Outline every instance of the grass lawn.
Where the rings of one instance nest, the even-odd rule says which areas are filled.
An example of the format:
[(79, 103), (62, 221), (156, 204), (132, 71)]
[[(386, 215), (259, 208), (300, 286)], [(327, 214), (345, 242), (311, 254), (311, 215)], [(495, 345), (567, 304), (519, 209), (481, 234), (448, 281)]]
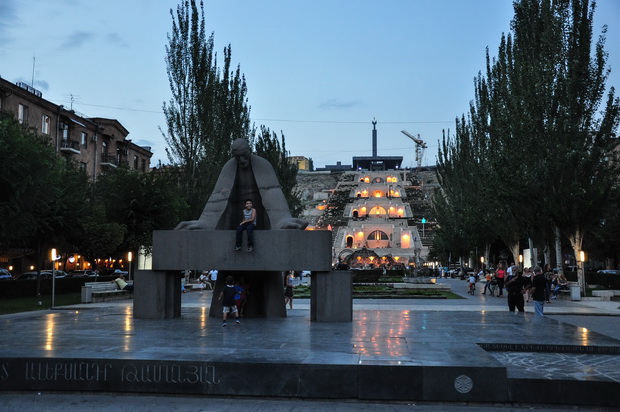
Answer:
[[(51, 296), (46, 296), (5, 299), (0, 299), (0, 314), (6, 314), (31, 311), (46, 310), (51, 307)], [(72, 293), (70, 294), (66, 294), (56, 295), (54, 304), (56, 307), (66, 305), (79, 304), (81, 300), (81, 293)]]
[[(462, 297), (451, 292), (447, 291), (412, 289), (395, 289), (389, 286), (379, 284), (375, 285), (353, 286), (353, 298), (356, 299), (370, 298), (377, 299), (452, 299), (463, 299)], [(294, 288), (294, 292), (295, 298), (310, 298), (310, 286), (301, 285)]]

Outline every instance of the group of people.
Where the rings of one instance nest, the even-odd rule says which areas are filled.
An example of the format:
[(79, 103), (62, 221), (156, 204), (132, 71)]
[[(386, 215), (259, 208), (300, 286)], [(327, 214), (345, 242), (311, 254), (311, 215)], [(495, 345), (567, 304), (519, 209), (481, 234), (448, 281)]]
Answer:
[(526, 268), (522, 271), (519, 265), (507, 265), (505, 261), (501, 261), (495, 270), (482, 270), (476, 275), (470, 276), (468, 280), (470, 295), (475, 289), (475, 283), (479, 278), (484, 277), (486, 281), (482, 294), (495, 296), (495, 291), (498, 291), (497, 297), (502, 297), (506, 289), (508, 307), (511, 312), (515, 311), (524, 312), (525, 302), (533, 301), (536, 315), (544, 316), (544, 303), (550, 303), (550, 299), (556, 299), (560, 290), (567, 288), (568, 282), (562, 273), (554, 273), (548, 264), (545, 271), (539, 266), (532, 268)]
[(210, 270), (212, 271), (203, 271), (199, 277), (198, 280), (201, 287), (203, 289), (213, 290), (218, 274), (218, 270), (214, 269)]
[(226, 284), (220, 294), (218, 299), (222, 302), (223, 323), (222, 324), (223, 327), (227, 326), (227, 322), (228, 314), (232, 314), (236, 319), (236, 324), (240, 324), (240, 320), (239, 318), (244, 316), (245, 308), (246, 306), (250, 288), (242, 275), (237, 282), (232, 275), (226, 276)]

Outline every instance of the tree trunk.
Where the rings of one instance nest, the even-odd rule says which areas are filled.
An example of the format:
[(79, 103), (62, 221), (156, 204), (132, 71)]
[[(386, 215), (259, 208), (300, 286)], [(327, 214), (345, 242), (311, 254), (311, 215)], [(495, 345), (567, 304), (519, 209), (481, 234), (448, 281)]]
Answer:
[(550, 248), (548, 243), (546, 243), (543, 250), (543, 254), (545, 265), (547, 265), (547, 264), (551, 265), (551, 248)]
[(513, 258), (512, 262), (508, 262), (510, 265), (510, 263), (514, 263), (515, 264), (520, 262), (518, 262), (519, 252), (519, 241), (516, 241), (516, 242), (510, 245), (508, 245), (510, 251), (511, 251)]
[(530, 253), (530, 257), (529, 268), (533, 268), (538, 265), (538, 259), (537, 250), (534, 246), (533, 238), (529, 237), (528, 238), (528, 244)]
[(563, 274), (563, 262), (562, 258), (561, 239), (561, 234), (560, 230), (558, 226), (554, 226), (554, 240), (556, 260), (556, 268), (557, 266), (559, 272)]

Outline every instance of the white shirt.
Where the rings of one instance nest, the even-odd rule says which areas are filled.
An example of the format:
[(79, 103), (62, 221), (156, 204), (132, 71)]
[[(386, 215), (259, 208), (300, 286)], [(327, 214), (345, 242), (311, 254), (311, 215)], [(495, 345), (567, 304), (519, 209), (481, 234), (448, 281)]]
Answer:
[(218, 280), (217, 279), (218, 274), (218, 270), (212, 270), (209, 272), (211, 276), (211, 280), (214, 281)]

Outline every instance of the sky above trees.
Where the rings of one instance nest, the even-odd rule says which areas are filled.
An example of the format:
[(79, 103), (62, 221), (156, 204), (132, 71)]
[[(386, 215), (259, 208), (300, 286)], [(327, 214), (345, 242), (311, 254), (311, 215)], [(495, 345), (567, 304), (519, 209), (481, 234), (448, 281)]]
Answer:
[[(350, 165), (352, 155), (371, 155), (372, 120), (376, 117), (380, 155), (404, 157), (403, 166), (414, 166), (415, 144), (399, 131), (406, 130), (428, 142), (423, 164), (434, 164), (443, 129), (454, 129), (454, 119), (465, 113), (474, 94), (473, 78), (485, 67), (485, 48), (495, 57), (502, 32), (508, 32), (513, 14), (512, 0), (459, 0), (321, 1), (206, 1), (205, 6), (207, 32), (214, 32), (218, 61), (223, 59), (223, 48), (231, 44), (233, 65), (239, 64), (246, 78), (252, 121), (284, 134), (290, 154), (311, 157), (317, 167), (338, 162)], [(165, 142), (158, 128), (166, 126), (161, 104), (171, 98), (165, 62), (165, 46), (173, 25), (169, 9), (175, 10), (180, 0), (109, 0), (104, 2), (85, 0), (4, 0), (0, 1), (0, 76), (6, 80), (33, 83), (47, 100), (70, 107), (88, 117), (108, 117), (118, 119), (130, 132), (130, 138), (139, 145), (151, 146), (154, 154), (151, 164), (166, 163)], [(616, 0), (599, 0), (594, 23), (595, 38), (604, 24), (608, 24), (607, 47), (612, 74), (607, 85), (620, 86), (620, 4)]]

